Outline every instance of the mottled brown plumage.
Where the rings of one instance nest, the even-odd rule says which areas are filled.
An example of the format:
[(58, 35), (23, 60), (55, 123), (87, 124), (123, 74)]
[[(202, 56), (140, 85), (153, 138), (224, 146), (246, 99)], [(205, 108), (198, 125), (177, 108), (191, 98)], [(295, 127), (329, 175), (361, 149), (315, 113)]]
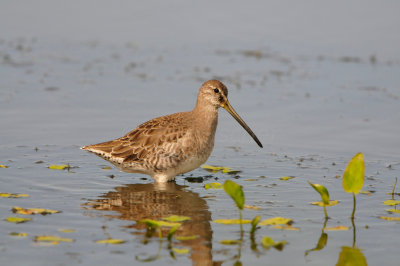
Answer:
[(211, 153), (214, 145), (214, 138), (218, 120), (218, 108), (223, 107), (241, 124), (257, 143), (261, 147), (263, 146), (255, 135), (229, 104), (227, 97), (228, 91), (224, 84), (216, 80), (211, 80), (204, 83), (199, 91), (196, 105), (193, 111), (177, 113), (153, 119), (142, 124), (121, 138), (97, 144), (82, 147), (82, 149), (93, 152), (110, 161), (119, 167), (132, 172), (147, 174), (151, 176), (158, 182), (165, 182), (173, 179), (176, 175), (188, 172), (198, 167), (206, 161)]

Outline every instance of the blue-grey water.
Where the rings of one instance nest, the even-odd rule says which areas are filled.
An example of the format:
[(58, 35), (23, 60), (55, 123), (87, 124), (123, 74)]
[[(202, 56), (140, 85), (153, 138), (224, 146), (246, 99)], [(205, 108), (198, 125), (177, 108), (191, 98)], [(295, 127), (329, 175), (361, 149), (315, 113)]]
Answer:
[[(119, 1), (115, 2), (97, 1), (70, 2), (56, 1), (3, 1), (0, 10), (0, 163), (9, 167), (0, 169), (0, 192), (30, 194), (28, 198), (0, 198), (0, 264), (35, 265), (97, 265), (124, 264), (233, 265), (238, 259), (245, 265), (333, 265), (337, 263), (342, 246), (353, 246), (353, 227), (351, 222), (352, 196), (343, 191), (341, 177), (348, 161), (358, 152), (365, 153), (366, 177), (363, 189), (374, 193), (357, 195), (355, 246), (360, 249), (369, 265), (397, 265), (399, 222), (381, 220), (380, 216), (400, 217), (386, 212), (382, 202), (388, 198), (399, 172), (400, 92), (400, 65), (399, 4), (395, 1), (352, 1), (294, 3), (290, 1), (225, 1), (191, 4), (184, 1), (155, 2)], [(95, 155), (79, 150), (80, 146), (108, 140), (121, 136), (141, 123), (158, 116), (193, 109), (198, 88), (210, 78), (218, 78), (227, 85), (231, 104), (259, 137), (264, 146), (261, 150), (231, 116), (221, 109), (214, 151), (207, 163), (242, 170), (237, 176), (209, 172), (199, 169), (176, 178), (176, 182), (163, 186), (154, 185), (148, 176), (101, 169), (111, 165)], [(248, 220), (259, 214), (263, 219), (279, 216), (291, 218), (299, 232), (262, 227), (256, 231), (254, 242), (250, 240), (249, 225), (244, 225), (245, 232), (241, 245), (221, 245), (219, 240), (240, 238), (239, 226), (212, 223), (214, 219), (236, 218), (238, 214), (232, 200), (221, 190), (204, 190), (204, 183), (223, 182), (229, 178), (243, 186), (247, 204), (258, 206), (259, 210), (245, 210), (243, 216)], [(158, 219), (173, 214), (192, 217), (176, 232), (177, 236), (198, 235), (197, 240), (183, 241), (173, 240), (171, 247), (190, 250), (188, 254), (172, 256), (166, 239), (160, 244), (157, 237), (146, 239), (144, 226), (135, 223), (142, 218)], [(332, 198), (340, 201), (337, 206), (328, 207), (329, 220), (326, 227), (349, 226), (347, 231), (327, 231), (328, 239), (326, 246), (305, 256), (305, 252), (316, 247), (324, 222), (322, 208), (309, 205), (320, 197), (306, 182), (325, 184)], [(11, 224), (2, 219), (14, 215), (11, 210), (14, 206), (62, 210), (59, 214), (30, 216), (34, 220), (21, 224)], [(33, 241), (37, 235), (55, 235), (75, 239), (72, 243), (44, 246)], [(264, 249), (261, 244), (264, 235), (289, 242), (282, 251)], [(122, 245), (102, 245), (94, 242), (108, 237), (125, 239)], [(71, 164), (70, 171), (49, 170), (51, 164)], [(9, 236), (10, 232), (24, 232), (29, 235), (24, 238)], [(188, 182), (188, 177), (205, 177), (202, 183)], [(296, 176), (292, 180), (280, 181), (282, 176)], [(70, 233), (59, 232), (64, 228), (77, 230)], [(146, 263), (141, 261), (149, 258), (155, 259)]]

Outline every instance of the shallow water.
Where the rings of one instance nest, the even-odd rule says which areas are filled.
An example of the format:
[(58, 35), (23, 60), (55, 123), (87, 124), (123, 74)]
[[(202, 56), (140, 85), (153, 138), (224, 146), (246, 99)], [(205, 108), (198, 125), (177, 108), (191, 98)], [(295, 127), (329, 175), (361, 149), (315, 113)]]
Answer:
[[(364, 32), (361, 23), (368, 21), (368, 15), (362, 15), (352, 29), (343, 29), (342, 44), (335, 42), (342, 24), (346, 25), (355, 14), (350, 12), (335, 26), (333, 19), (326, 25), (337, 30), (330, 35), (307, 20), (298, 23), (311, 29), (304, 35), (287, 35), (270, 26), (261, 34), (262, 25), (280, 25), (283, 31), (292, 32), (294, 23), (279, 24), (279, 16), (264, 6), (271, 17), (258, 17), (259, 26), (253, 29), (248, 21), (252, 16), (238, 7), (231, 9), (242, 16), (244, 24), (210, 12), (208, 22), (197, 27), (200, 33), (218, 22), (231, 22), (237, 29), (226, 28), (222, 36), (217, 34), (219, 26), (210, 33), (214, 41), (197, 41), (197, 35), (163, 39), (165, 33), (153, 34), (134, 28), (135, 36), (130, 39), (122, 33), (126, 22), (134, 24), (138, 20), (156, 24), (166, 18), (156, 10), (157, 20), (127, 16), (103, 26), (122, 30), (110, 31), (108, 38), (92, 25), (59, 17), (65, 36), (56, 35), (56, 25), (40, 27), (46, 20), (39, 17), (37, 23), (17, 25), (14, 32), (4, 29), (4, 35), (0, 41), (0, 163), (9, 167), (0, 169), (0, 192), (30, 194), (29, 198), (0, 198), (0, 264), (59, 265), (79, 264), (88, 265), (131, 264), (230, 265), (239, 260), (246, 265), (334, 265), (338, 260), (343, 246), (358, 246), (369, 265), (397, 265), (399, 222), (381, 220), (379, 216), (400, 216), (387, 213), (382, 202), (388, 198), (400, 169), (398, 136), (400, 131), (400, 60), (394, 51), (398, 40), (390, 34), (392, 27), (387, 27), (387, 32)], [(207, 163), (229, 167), (242, 171), (236, 175), (209, 172), (199, 169), (176, 178), (176, 183), (155, 186), (148, 176), (103, 169), (111, 164), (92, 154), (79, 150), (80, 146), (108, 140), (121, 136), (143, 122), (158, 116), (192, 109), (200, 83), (216, 77), (228, 85), (230, 102), (263, 143), (261, 150), (231, 116), (221, 109), (214, 151)], [(223, 190), (204, 190), (204, 183), (223, 182), (230, 179), (243, 186), (247, 204), (258, 206), (258, 210), (245, 209), (243, 215), (246, 220), (259, 215), (264, 219), (279, 216), (291, 218), (299, 231), (280, 230), (265, 226), (257, 230), (253, 242), (249, 234), (250, 225), (246, 225), (241, 245), (221, 245), (219, 240), (240, 238), (239, 226), (215, 224), (214, 219), (238, 218), (236, 207)], [(173, 251), (165, 237), (160, 244), (157, 236), (146, 238), (146, 229), (136, 221), (144, 218), (159, 219), (173, 214), (185, 215), (192, 218), (176, 231), (176, 236), (199, 236), (193, 240), (173, 240), (172, 248), (189, 249), (189, 253), (181, 255)], [(348, 161), (358, 152), (363, 152), (366, 160), (366, 177), (363, 189), (373, 193), (357, 195), (355, 227), (351, 224), (352, 196), (343, 191), (341, 177)], [(344, 231), (327, 231), (327, 244), (321, 250), (309, 251), (317, 246), (324, 224), (323, 209), (309, 204), (320, 199), (306, 181), (323, 184), (328, 188), (331, 198), (341, 201), (337, 206), (329, 207), (327, 227), (342, 225), (351, 227)], [(46, 208), (62, 211), (51, 215), (34, 215), (32, 221), (21, 224), (6, 223), (3, 218), (16, 215), (11, 212), (12, 206)], [(369, 4), (364, 11), (375, 21), (374, 12), (386, 15), (387, 20), (371, 23), (372, 27), (396, 25), (398, 17)], [(75, 242), (46, 245), (33, 242), (34, 236), (46, 234), (72, 238)], [(289, 242), (282, 251), (262, 248), (261, 241), (264, 236)], [(109, 237), (127, 240), (121, 245), (105, 245), (94, 242)], [(71, 164), (71, 169), (62, 171), (47, 169), (51, 164)], [(106, 13), (107, 6), (103, 3), (99, 5), (100, 14), (92, 18), (100, 24), (101, 11)], [(30, 8), (37, 11), (39, 7), (27, 6), (16, 16), (24, 22), (23, 14)], [(73, 28), (77, 25), (84, 25), (93, 30), (88, 38), (84, 38), (85, 28)], [(10, 232), (27, 232), (25, 239), (9, 236)], [(81, 13), (89, 12), (90, 3), (84, 2)], [(305, 14), (315, 13), (311, 7), (301, 7)], [(10, 23), (14, 21), (5, 13), (0, 19)], [(202, 177), (203, 182), (189, 182), (191, 177)], [(13, 3), (1, 10), (19, 9)], [(282, 176), (295, 176), (290, 181), (279, 180)], [(71, 233), (59, 232), (64, 228), (77, 230)], [(181, 25), (176, 31), (183, 31), (191, 25)], [(321, 34), (327, 38), (318, 39), (312, 32)], [(362, 44), (372, 34), (374, 41)], [(135, 12), (139, 13), (148, 6), (140, 6)], [(359, 39), (351, 34), (358, 28)], [(170, 27), (180, 23), (167, 20)], [(285, 9), (281, 4), (276, 4), (274, 9)], [(316, 10), (329, 13), (320, 6)], [(182, 10), (193, 10), (185, 5)]]

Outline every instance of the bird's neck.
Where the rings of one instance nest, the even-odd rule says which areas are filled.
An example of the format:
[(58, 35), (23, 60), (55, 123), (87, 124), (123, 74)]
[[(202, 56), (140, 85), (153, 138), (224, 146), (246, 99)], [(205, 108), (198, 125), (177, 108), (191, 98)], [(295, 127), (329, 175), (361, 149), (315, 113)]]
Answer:
[(218, 108), (209, 104), (200, 102), (198, 101), (195, 107), (192, 111), (193, 115), (194, 123), (199, 124), (199, 127), (196, 127), (202, 129), (203, 133), (208, 133), (214, 136), (216, 129), (218, 121)]

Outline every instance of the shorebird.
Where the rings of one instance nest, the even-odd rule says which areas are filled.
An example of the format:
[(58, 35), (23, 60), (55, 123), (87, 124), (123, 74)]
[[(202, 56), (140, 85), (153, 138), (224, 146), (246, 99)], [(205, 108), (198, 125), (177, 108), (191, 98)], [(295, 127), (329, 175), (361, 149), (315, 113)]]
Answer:
[(100, 156), (126, 171), (145, 174), (152, 176), (156, 182), (165, 182), (173, 180), (176, 176), (196, 169), (207, 160), (213, 150), (218, 118), (218, 110), (220, 106), (228, 111), (251, 136), (259, 147), (263, 147), (258, 138), (231, 106), (228, 100), (228, 91), (225, 85), (217, 80), (209, 80), (202, 85), (199, 91), (196, 105), (192, 111), (182, 112), (155, 118), (140, 125), (136, 129), (117, 139), (97, 144), (85, 146), (80, 148), (94, 153)]

